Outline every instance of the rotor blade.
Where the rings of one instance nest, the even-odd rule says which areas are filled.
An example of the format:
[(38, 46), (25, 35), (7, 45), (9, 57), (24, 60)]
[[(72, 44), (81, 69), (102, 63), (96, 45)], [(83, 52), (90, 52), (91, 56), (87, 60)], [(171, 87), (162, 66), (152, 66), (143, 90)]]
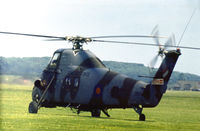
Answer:
[[(159, 32), (158, 25), (156, 25), (153, 29), (151, 34), (154, 36), (159, 36)], [(160, 45), (159, 37), (155, 37), (154, 40), (157, 45)]]
[(66, 41), (66, 39), (58, 38), (54, 38), (50, 39), (46, 39), (43, 41)]
[(159, 55), (157, 55), (151, 60), (150, 65), (150, 67), (153, 68), (155, 67), (155, 65), (157, 62)]
[(106, 38), (129, 38), (133, 37), (144, 38), (168, 38), (164, 36), (159, 36), (155, 35), (157, 36), (153, 35), (118, 35), (114, 36), (101, 36), (89, 37), (93, 39)]
[[(178, 46), (178, 48), (183, 48), (183, 49), (194, 49), (194, 50), (200, 50), (200, 48), (197, 47), (186, 47), (186, 46)], [(177, 46), (173, 46), (173, 47), (177, 47)], [(171, 46), (172, 47), (172, 46)]]
[(94, 42), (100, 42), (113, 43), (125, 44), (136, 45), (142, 45), (153, 46), (157, 46), (159, 45), (147, 43), (143, 43), (131, 42), (115, 41), (105, 40), (91, 40)]
[(21, 33), (7, 32), (0, 32), (1, 34), (5, 34), (18, 35), (26, 36), (39, 37), (52, 38), (56, 38), (65, 40), (65, 37), (49, 36), (45, 35), (43, 35), (29, 34)]
[[(115, 41), (101, 40), (91, 40), (94, 42), (98, 42), (113, 43), (125, 44), (134, 45), (138, 45), (153, 46), (159, 46), (159, 45), (154, 44), (150, 43), (143, 43), (131, 42), (119, 41)], [(177, 47), (180, 48), (189, 49), (200, 50), (200, 48), (196, 47), (192, 47), (182, 46)], [(174, 46), (172, 45), (170, 46), (166, 46), (169, 47), (175, 47), (175, 48), (178, 46)], [(160, 47), (161, 46), (165, 46), (161, 44)]]

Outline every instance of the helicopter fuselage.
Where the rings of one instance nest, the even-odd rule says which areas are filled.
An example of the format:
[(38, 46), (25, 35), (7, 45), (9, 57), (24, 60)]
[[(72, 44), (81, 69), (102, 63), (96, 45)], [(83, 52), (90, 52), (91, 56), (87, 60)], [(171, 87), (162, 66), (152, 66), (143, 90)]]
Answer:
[(81, 49), (77, 51), (70, 49), (58, 49), (54, 54), (48, 65), (41, 75), (41, 80), (37, 80), (33, 89), (32, 95), (33, 101), (38, 102), (39, 107), (54, 107), (58, 106), (76, 108), (78, 112), (83, 111), (91, 111), (101, 110), (108, 116), (105, 110), (112, 108), (134, 108), (136, 112), (141, 116), (140, 120), (145, 120), (145, 116), (141, 112), (144, 107), (155, 107), (160, 101), (162, 96), (165, 92), (167, 88), (167, 84), (172, 73), (177, 60), (180, 54), (180, 50), (174, 50), (166, 52), (165, 55), (166, 56), (158, 70), (150, 83), (146, 83), (142, 81), (136, 80), (125, 75), (112, 71), (103, 64), (93, 53), (88, 50), (83, 50)]

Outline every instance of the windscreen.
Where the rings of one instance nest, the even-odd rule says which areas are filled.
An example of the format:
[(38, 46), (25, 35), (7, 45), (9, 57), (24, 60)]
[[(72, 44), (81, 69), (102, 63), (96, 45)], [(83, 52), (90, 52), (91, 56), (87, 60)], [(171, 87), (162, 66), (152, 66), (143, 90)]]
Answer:
[(60, 55), (60, 53), (55, 53), (52, 58), (49, 64), (49, 67), (52, 68), (56, 68), (57, 67)]

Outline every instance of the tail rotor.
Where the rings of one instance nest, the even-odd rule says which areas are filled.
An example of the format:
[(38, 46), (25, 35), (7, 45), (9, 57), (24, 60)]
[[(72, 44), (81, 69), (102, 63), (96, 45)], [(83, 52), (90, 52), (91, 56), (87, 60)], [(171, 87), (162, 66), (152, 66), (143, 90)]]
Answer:
[[(159, 49), (157, 55), (153, 57), (153, 58), (150, 62), (149, 66), (151, 67), (149, 68), (154, 68), (160, 56), (163, 60), (164, 56), (164, 54), (168, 52), (167, 50), (172, 47), (176, 47), (175, 44), (176, 43), (175, 39), (175, 35), (173, 33), (172, 36), (170, 36), (168, 40), (167, 40), (163, 46), (162, 44), (161, 46), (160, 41), (158, 37), (154, 37), (154, 41), (155, 41), (157, 46), (158, 46)], [(159, 36), (159, 34), (158, 25), (156, 25), (153, 30), (151, 34), (151, 35), (155, 36)]]

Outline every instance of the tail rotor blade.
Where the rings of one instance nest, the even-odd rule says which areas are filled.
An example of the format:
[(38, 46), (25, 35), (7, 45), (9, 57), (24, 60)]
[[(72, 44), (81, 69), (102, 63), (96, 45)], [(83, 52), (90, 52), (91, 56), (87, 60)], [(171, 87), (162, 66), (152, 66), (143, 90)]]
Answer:
[(172, 45), (176, 46), (176, 41), (175, 36), (176, 35), (172, 34)]
[(164, 45), (164, 50), (165, 50), (171, 47), (176, 47), (176, 43), (175, 36), (173, 33), (170, 38), (169, 36), (169, 38), (165, 44)]
[(165, 50), (168, 48), (172, 46), (172, 37), (170, 37), (165, 44), (164, 47)]
[(156, 34), (156, 33), (158, 30), (158, 25), (156, 25), (153, 29), (151, 33), (152, 34)]
[[(158, 25), (156, 25), (153, 29), (151, 33), (152, 36), (159, 36), (159, 32)], [(160, 44), (159, 37), (154, 37), (154, 40), (156, 44), (160, 47)]]

